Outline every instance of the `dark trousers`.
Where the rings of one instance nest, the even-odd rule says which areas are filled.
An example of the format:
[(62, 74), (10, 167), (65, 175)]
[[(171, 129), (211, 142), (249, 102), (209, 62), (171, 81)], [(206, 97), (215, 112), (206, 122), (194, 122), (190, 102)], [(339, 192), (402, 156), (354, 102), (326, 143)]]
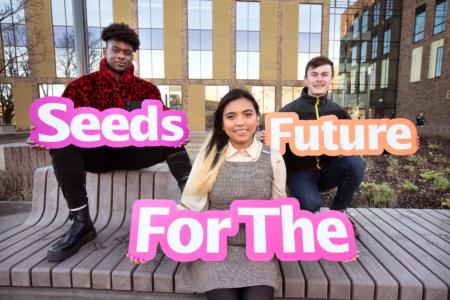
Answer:
[(365, 161), (359, 156), (343, 156), (332, 160), (323, 165), (321, 170), (314, 170), (297, 172), (288, 175), (287, 184), (291, 195), (299, 200), (301, 209), (307, 210), (313, 212), (318, 211), (323, 204), (319, 193), (326, 191), (337, 186), (337, 192), (333, 200), (331, 209), (336, 210), (345, 210), (350, 204), (353, 196), (363, 179), (365, 171)]
[(88, 203), (87, 194), (85, 186), (86, 180), (86, 171), (97, 173), (107, 172), (115, 170), (136, 170), (148, 167), (167, 160), (170, 170), (178, 182), (179, 186), (183, 187), (189, 175), (191, 168), (189, 157), (184, 147), (177, 148), (167, 147), (136, 147), (114, 148), (107, 147), (91, 148), (81, 148), (71, 145), (64, 148), (56, 149), (51, 150), (52, 162), (56, 178), (70, 209), (78, 208)]

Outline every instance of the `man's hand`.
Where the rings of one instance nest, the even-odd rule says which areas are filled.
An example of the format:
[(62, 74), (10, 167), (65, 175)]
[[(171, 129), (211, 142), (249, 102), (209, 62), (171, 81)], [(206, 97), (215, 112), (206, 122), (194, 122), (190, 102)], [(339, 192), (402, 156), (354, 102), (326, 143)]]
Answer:
[[(31, 141), (31, 137), (29, 137), (26, 139), (26, 143), (30, 145), (33, 149), (42, 150), (49, 150), (49, 148), (42, 145), (35, 143), (32, 139)], [(30, 126), (30, 131), (31, 131), (35, 130), (35, 126), (33, 125)]]

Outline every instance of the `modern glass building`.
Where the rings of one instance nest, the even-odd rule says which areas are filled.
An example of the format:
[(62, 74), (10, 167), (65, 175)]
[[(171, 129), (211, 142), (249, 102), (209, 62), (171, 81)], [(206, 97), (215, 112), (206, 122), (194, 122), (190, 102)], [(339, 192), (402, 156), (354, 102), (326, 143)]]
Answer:
[[(328, 55), (334, 63), (334, 80), (328, 96), (347, 109), (356, 118), (377, 118), (398, 116), (400, 107), (401, 116), (412, 118), (420, 108), (407, 110), (415, 104), (401, 105), (409, 99), (400, 100), (409, 88), (407, 84), (421, 82), (420, 69), (431, 70), (423, 88), (433, 89), (437, 81), (440, 88), (434, 97), (445, 99), (450, 84), (443, 88), (449, 80), (449, 43), (448, 0), (370, 0), (347, 1), (337, 0), (301, 1), (283, 0), (240, 1), (232, 0), (120, 0), (86, 0), (85, 16), (87, 23), (89, 70), (96, 71), (104, 43), (100, 40), (101, 30), (112, 22), (128, 23), (140, 36), (141, 46), (134, 56), (135, 74), (158, 85), (165, 105), (187, 112), (190, 129), (201, 131), (211, 128), (211, 116), (221, 97), (230, 89), (236, 87), (246, 88), (254, 95), (261, 107), (261, 113), (273, 112), (299, 97), (302, 89), (306, 63), (311, 58), (318, 55)], [(0, 0), (0, 126), (11, 125), (22, 131), (29, 128), (28, 108), (33, 99), (47, 95), (60, 95), (67, 84), (77, 77), (73, 32), (72, 0)], [(448, 118), (438, 116), (437, 122), (448, 124)], [(403, 48), (408, 49), (407, 55), (402, 55)], [(422, 46), (413, 49), (409, 45)], [(431, 109), (426, 115), (434, 114)], [(405, 64), (408, 70), (401, 70)]]

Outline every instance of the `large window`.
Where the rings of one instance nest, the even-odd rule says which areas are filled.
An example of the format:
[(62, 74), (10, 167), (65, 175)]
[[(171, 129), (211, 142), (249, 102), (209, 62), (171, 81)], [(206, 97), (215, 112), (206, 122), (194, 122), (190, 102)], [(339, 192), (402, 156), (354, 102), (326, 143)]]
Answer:
[(391, 18), (393, 14), (393, 1), (395, 0), (386, 0), (386, 5), (385, 20), (387, 20)]
[(102, 56), (102, 49), (105, 45), (101, 38), (101, 33), (104, 27), (108, 26), (113, 22), (112, 7), (112, 0), (89, 0), (86, 1), (88, 33), (88, 54), (89, 72), (94, 71), (99, 69), (99, 63)]
[(139, 72), (141, 77), (146, 78), (164, 78), (164, 45), (163, 22), (163, 0), (138, 0), (138, 28), (140, 41), (139, 60)]
[(322, 5), (318, 4), (299, 4), (299, 15), (298, 42), (298, 80), (304, 79), (305, 69), (308, 61), (312, 58), (321, 54), (322, 11)]
[(390, 52), (391, 38), (391, 29), (389, 29), (384, 32), (383, 49), (383, 54), (388, 54)]
[(20, 0), (0, 0), (0, 28), (3, 50), (3, 66), (7, 77), (23, 77), (30, 76), (30, 69), (28, 59), (27, 41), (26, 36), (25, 19), (23, 6), (23, 2)]
[(429, 65), (428, 74), (428, 78), (434, 78), (442, 76), (443, 59), (444, 39), (439, 39), (441, 40), (434, 41), (431, 43), (430, 52)]
[(77, 73), (75, 52), (74, 45), (73, 17), (72, 8), (72, 0), (52, 0), (52, 10), (53, 32), (55, 50), (56, 72), (57, 77), (76, 77)]
[(424, 5), (416, 9), (415, 18), (415, 23), (414, 38), (414, 42), (417, 42), (423, 40), (424, 36), (425, 23), (426, 15), (426, 6)]
[(373, 14), (373, 27), (377, 26), (379, 24), (381, 12), (381, 6), (380, 2), (377, 2), (374, 7)]
[(435, 73), (435, 77), (440, 77), (442, 73), (443, 54), (443, 46), (439, 47), (438, 46), (436, 53), (436, 64)]
[(367, 32), (368, 28), (368, 23), (369, 11), (366, 9), (363, 14), (362, 20), (361, 31), (362, 32), (364, 33)]
[(358, 39), (359, 37), (359, 20), (360, 20), (358, 15), (356, 15), (353, 22), (353, 39)]
[(377, 57), (378, 41), (378, 37), (376, 36), (372, 38), (371, 54), (371, 58), (374, 59)]
[(367, 58), (367, 41), (363, 41), (365, 42), (362, 42), (361, 47), (361, 63), (362, 63), (366, 62)]
[(413, 82), (420, 81), (421, 77), (421, 73), (422, 57), (423, 47), (417, 47), (412, 50), (411, 60), (410, 77), (410, 82)]
[(236, 79), (259, 79), (259, 68), (260, 46), (260, 4), (256, 2), (249, 2), (237, 1), (236, 4)]
[(52, 96), (56, 96), (60, 97), (63, 93), (65, 89), (65, 85), (63, 84), (39, 84), (39, 96), (41, 97)]
[(205, 86), (205, 126), (206, 130), (210, 130), (213, 126), (213, 116), (216, 109), (221, 98), (229, 91), (229, 87), (227, 86)]
[(434, 21), (433, 30), (433, 34), (437, 34), (441, 32), (445, 31), (446, 19), (448, 7), (448, 0), (438, 0), (436, 1), (435, 10)]
[(0, 125), (15, 125), (15, 114), (14, 103), (11, 90), (11, 84), (0, 84)]
[(158, 85), (158, 88), (160, 92), (162, 101), (163, 101), (166, 106), (172, 109), (181, 110), (182, 110), (182, 87), (178, 85)]
[(188, 0), (188, 58), (189, 78), (194, 79), (212, 79), (212, 1), (204, 0)]

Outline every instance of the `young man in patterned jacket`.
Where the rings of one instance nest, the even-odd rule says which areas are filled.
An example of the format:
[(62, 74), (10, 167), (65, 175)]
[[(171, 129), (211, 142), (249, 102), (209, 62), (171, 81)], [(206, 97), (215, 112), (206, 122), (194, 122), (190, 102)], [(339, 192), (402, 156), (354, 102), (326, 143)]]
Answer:
[[(62, 238), (50, 247), (47, 257), (49, 261), (61, 261), (76, 253), (82, 245), (96, 238), (96, 232), (89, 215), (88, 200), (85, 186), (86, 180), (86, 171), (98, 173), (121, 169), (131, 170), (145, 168), (166, 161), (171, 172), (178, 182), (179, 188), (183, 190), (191, 169), (191, 163), (184, 146), (178, 148), (166, 147), (136, 147), (114, 148), (107, 147), (89, 148), (81, 148), (71, 145), (64, 148), (51, 150), (52, 162), (56, 177), (70, 210), (70, 219), (74, 220), (71, 228)], [(68, 85), (62, 96), (69, 98), (74, 102), (75, 107), (92, 107), (101, 111), (110, 108), (121, 108), (129, 110), (140, 107), (142, 101), (146, 99), (161, 99), (160, 92), (155, 85), (138, 77), (134, 76), (133, 54), (139, 47), (140, 42), (137, 34), (128, 25), (122, 24), (112, 24), (104, 29), (102, 33), (102, 39), (107, 44), (103, 51), (104, 58), (100, 61), (100, 70), (81, 77)]]

